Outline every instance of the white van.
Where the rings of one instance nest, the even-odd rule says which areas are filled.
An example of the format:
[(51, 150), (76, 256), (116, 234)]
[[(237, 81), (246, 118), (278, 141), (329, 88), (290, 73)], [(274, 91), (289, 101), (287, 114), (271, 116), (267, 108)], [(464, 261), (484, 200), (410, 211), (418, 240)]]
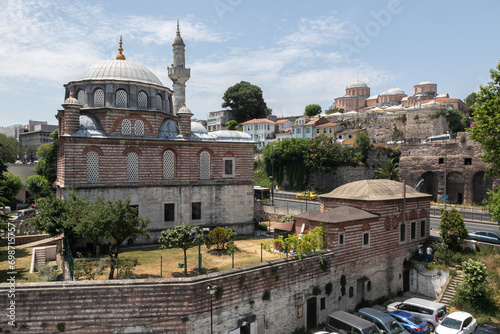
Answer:
[(423, 143), (428, 143), (432, 142), (445, 141), (452, 139), (451, 138), (450, 134), (443, 134), (441, 135), (431, 136), (424, 140)]

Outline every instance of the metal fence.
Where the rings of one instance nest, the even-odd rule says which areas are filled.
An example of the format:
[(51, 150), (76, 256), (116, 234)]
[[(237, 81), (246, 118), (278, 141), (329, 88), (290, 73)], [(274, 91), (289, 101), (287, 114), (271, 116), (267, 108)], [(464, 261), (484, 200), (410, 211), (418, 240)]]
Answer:
[[(488, 211), (482, 210), (478, 210), (474, 211), (472, 210), (461, 210), (458, 208), (457, 210), (459, 211), (464, 220), (471, 220), (485, 222), (491, 222), (491, 215)], [(441, 210), (442, 208), (435, 207), (431, 207), (430, 210), (430, 214), (431, 216), (440, 217), (441, 215)]]

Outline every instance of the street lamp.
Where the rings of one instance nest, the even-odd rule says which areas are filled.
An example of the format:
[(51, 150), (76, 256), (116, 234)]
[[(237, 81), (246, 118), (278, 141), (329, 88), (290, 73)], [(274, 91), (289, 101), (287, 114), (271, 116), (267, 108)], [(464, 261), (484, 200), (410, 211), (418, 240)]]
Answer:
[(208, 292), (209, 290), (210, 296), (210, 321), (211, 329), (210, 333), (213, 334), (213, 296), (215, 293), (217, 289), (217, 286), (215, 285), (209, 284), (207, 287)]
[(272, 145), (272, 169), (271, 182), (272, 180), (271, 191), (272, 198), (271, 202), (273, 206), (274, 204), (274, 147), (276, 147), (276, 145)]

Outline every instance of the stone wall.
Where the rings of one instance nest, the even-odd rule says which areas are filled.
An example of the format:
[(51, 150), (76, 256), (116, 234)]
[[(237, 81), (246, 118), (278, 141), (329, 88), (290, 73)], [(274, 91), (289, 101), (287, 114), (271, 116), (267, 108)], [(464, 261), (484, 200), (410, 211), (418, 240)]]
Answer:
[[(45, 239), (50, 238), (50, 235), (46, 234), (42, 234), (40, 235), (36, 235), (16, 236), (15, 239), (15, 245), (20, 246), (18, 245), (22, 245), (41, 240)], [(7, 238), (0, 238), (0, 246), (6, 246), (8, 241)], [(56, 244), (56, 241), (49, 243), (53, 245)]]

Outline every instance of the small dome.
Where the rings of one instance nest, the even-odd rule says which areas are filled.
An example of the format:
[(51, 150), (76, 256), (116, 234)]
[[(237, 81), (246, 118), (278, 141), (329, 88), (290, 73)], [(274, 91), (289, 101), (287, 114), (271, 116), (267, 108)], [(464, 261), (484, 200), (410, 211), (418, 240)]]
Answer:
[(128, 81), (132, 81), (163, 86), (162, 82), (158, 78), (158, 77), (145, 67), (129, 61), (121, 59), (116, 59), (114, 60), (106, 61), (93, 65), (82, 72), (79, 77), (75, 79), (75, 81), (96, 80), (109, 80)]
[(204, 134), (208, 133), (206, 129), (203, 125), (198, 122), (191, 122), (191, 132), (194, 133)]
[[(371, 180), (364, 180), (352, 182), (341, 186), (329, 193), (321, 196), (321, 198), (332, 198), (341, 199), (358, 200), (375, 201), (386, 200), (401, 199), (403, 198), (402, 191), (402, 183), (396, 181), (384, 179), (375, 179)], [(417, 191), (406, 184), (406, 198), (430, 197), (432, 195), (425, 194)]]
[(348, 87), (349, 88), (367, 88), (368, 86), (365, 82), (357, 80), (356, 81), (349, 84)]
[(405, 95), (404, 91), (402, 89), (398, 88), (392, 88), (380, 94), (380, 96), (397, 95)]
[(193, 115), (190, 109), (184, 104), (184, 106), (180, 108), (177, 114), (180, 115), (180, 114), (184, 114)]
[(424, 81), (415, 86), (423, 85), (427, 85), (430, 84), (434, 85), (436, 84), (428, 81)]
[(70, 97), (65, 100), (63, 105), (80, 105), (79, 101), (76, 99), (72, 97)]

